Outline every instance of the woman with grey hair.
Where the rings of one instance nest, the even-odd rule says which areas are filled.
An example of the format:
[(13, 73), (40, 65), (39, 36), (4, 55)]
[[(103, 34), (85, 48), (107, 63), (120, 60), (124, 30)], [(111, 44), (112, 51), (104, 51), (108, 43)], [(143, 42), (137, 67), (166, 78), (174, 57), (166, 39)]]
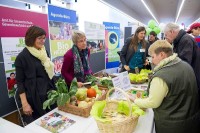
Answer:
[(85, 80), (85, 76), (88, 75), (89, 75), (93, 72), (92, 71), (90, 68), (89, 58), (90, 56), (90, 50), (87, 48), (86, 39), (85, 33), (77, 30), (73, 32), (72, 36), (72, 40), (74, 44), (71, 49), (70, 49), (65, 53), (63, 63), (61, 72), (63, 77), (64, 77), (66, 84), (67, 82), (68, 87), (75, 76), (76, 77), (78, 81), (78, 87), (82, 87)]

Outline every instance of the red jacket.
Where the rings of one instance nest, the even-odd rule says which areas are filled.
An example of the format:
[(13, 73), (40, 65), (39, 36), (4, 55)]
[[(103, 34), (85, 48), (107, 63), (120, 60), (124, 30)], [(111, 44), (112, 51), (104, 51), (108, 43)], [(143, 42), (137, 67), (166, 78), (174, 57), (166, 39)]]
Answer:
[(16, 79), (8, 79), (7, 82), (8, 86), (8, 90), (12, 90), (12, 89), (16, 83)]
[[(68, 85), (70, 85), (72, 80), (73, 80), (74, 76), (74, 62), (72, 48), (70, 49), (66, 52), (64, 56), (63, 63), (61, 71), (62, 76), (64, 77), (65, 81), (67, 84)], [(88, 59), (90, 56), (90, 50), (88, 50)]]

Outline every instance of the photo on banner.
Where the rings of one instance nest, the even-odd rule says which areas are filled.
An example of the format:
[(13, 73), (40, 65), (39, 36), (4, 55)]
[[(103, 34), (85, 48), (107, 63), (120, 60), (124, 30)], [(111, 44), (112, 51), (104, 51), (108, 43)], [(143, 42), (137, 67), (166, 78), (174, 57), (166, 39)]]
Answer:
[(75, 26), (69, 23), (61, 22), (49, 21), (50, 38), (50, 42), (51, 54), (52, 61), (54, 64), (54, 70), (55, 74), (60, 74), (63, 62), (63, 56), (66, 52), (68, 50), (72, 47), (73, 43), (72, 42), (71, 36), (72, 38), (72, 31)]
[(8, 7), (0, 6), (0, 12), (7, 12), (5, 13), (1, 13), (0, 16), (1, 23), (0, 28), (0, 35), (2, 47), (3, 59), (5, 71), (5, 82), (7, 83), (8, 97), (12, 97), (15, 93), (17, 86), (15, 78), (15, 67), (14, 63), (17, 56), (24, 48), (25, 46), (25, 39), (24, 41), (25, 34), (27, 30), (30, 26), (36, 25), (41, 27), (42, 28), (46, 31), (46, 36), (48, 36), (48, 30), (47, 15), (45, 14), (18, 9)]
[(76, 19), (76, 12), (72, 10), (70, 10), (63, 8), (51, 5), (48, 5), (48, 16), (49, 22), (50, 40), (51, 58), (51, 59), (54, 64), (54, 71), (56, 75), (61, 75), (61, 70), (63, 62), (63, 57), (66, 52), (71, 48), (73, 44), (72, 39), (72, 34), (73, 30), (77, 30)]
[(8, 93), (9, 97), (11, 97), (13, 96), (15, 91), (17, 87), (15, 76), (16, 76), (15, 71), (15, 67), (14, 63), (17, 56), (24, 48), (25, 46), (24, 38), (12, 37), (2, 37), (1, 40), (2, 45), (2, 49), (4, 60), (5, 70), (7, 85)]
[(87, 46), (90, 50), (91, 54), (93, 53), (105, 51), (105, 26), (101, 24), (94, 23), (85, 21), (84, 25), (85, 29), (85, 32), (87, 40)]
[(120, 34), (120, 25), (119, 23), (103, 22), (103, 23), (105, 26), (105, 47), (106, 45), (105, 49), (106, 63), (106, 69), (114, 68), (119, 67), (119, 61), (120, 59), (118, 54), (117, 53), (119, 50)]

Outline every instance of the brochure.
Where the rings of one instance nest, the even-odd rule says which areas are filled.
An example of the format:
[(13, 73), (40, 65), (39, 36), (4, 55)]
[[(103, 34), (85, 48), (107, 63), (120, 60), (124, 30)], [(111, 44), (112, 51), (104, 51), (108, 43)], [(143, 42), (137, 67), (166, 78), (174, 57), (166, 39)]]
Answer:
[(59, 133), (63, 131), (65, 129), (69, 127), (75, 123), (75, 121), (71, 119), (56, 112), (55, 112), (51, 114), (42, 118), (38, 121), (37, 120), (36, 124), (48, 130), (53, 133)]

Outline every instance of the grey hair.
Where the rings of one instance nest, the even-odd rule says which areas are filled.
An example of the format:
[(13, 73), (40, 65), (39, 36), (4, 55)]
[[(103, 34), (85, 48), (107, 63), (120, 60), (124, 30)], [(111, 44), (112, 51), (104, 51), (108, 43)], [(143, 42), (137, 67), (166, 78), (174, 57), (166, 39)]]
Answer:
[(74, 44), (77, 44), (78, 40), (84, 37), (86, 37), (85, 33), (81, 31), (78, 30), (74, 30), (72, 34), (72, 40)]
[(171, 22), (171, 23), (166, 24), (165, 28), (164, 29), (165, 32), (171, 30), (175, 31), (179, 31), (180, 29), (179, 25), (176, 24)]

